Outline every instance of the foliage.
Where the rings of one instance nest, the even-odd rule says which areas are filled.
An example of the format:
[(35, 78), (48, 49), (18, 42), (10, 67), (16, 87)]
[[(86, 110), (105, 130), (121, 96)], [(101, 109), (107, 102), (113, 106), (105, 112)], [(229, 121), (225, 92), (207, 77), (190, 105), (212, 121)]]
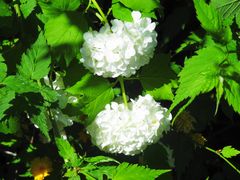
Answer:
[[(115, 180), (128, 179), (206, 179), (239, 179), (239, 143), (236, 137), (239, 137), (240, 91), (240, 36), (239, 32), (240, 24), (240, 0), (184, 0), (180, 1), (154, 0), (115, 0), (109, 1), (95, 0), (0, 0), (0, 153), (0, 179), (19, 179), (19, 177), (31, 177), (31, 163), (34, 158), (48, 156), (53, 163), (53, 169), (49, 174), (49, 178), (56, 179), (66, 178), (71, 179), (111, 179)], [(97, 30), (105, 23), (105, 17), (109, 23), (113, 18), (132, 22), (131, 11), (140, 11), (144, 17), (150, 17), (153, 21), (157, 22), (158, 44), (153, 58), (134, 75), (127, 78), (123, 77), (126, 90), (120, 84), (121, 78), (105, 78), (97, 76), (85, 69), (80, 62), (81, 54), (80, 49), (84, 41), (84, 33), (88, 31)], [(142, 153), (133, 157), (105, 153), (93, 146), (86, 128), (105, 107), (109, 103), (113, 101), (120, 102), (125, 101), (124, 96), (125, 91), (130, 100), (142, 94), (150, 94), (156, 100), (168, 108), (173, 117), (171, 129), (155, 144), (150, 146)], [(218, 155), (223, 161), (215, 161), (216, 156), (205, 153), (206, 149)], [(225, 147), (221, 150), (211, 150), (208, 146)], [(187, 117), (186, 113), (193, 117), (191, 123)], [(192, 128), (188, 131), (184, 131), (190, 123)]]

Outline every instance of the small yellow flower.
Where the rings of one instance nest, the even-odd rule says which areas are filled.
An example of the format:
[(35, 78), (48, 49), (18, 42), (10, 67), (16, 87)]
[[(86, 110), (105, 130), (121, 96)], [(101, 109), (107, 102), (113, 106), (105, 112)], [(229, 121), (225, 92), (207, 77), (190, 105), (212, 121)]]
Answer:
[(44, 178), (45, 177), (49, 175), (49, 172), (53, 171), (52, 170), (52, 164), (51, 160), (47, 157), (42, 157), (44, 158), (36, 158), (32, 160), (31, 165), (31, 172), (34, 177), (34, 180), (43, 180)]

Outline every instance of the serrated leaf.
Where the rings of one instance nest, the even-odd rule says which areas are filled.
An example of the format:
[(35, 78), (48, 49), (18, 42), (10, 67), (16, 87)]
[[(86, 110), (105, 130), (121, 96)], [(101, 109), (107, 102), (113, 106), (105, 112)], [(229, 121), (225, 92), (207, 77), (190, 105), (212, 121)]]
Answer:
[(197, 17), (201, 23), (201, 26), (207, 31), (213, 33), (217, 33), (222, 27), (222, 22), (219, 16), (219, 15), (213, 6), (209, 5), (204, 1), (206, 0), (194, 0), (194, 5), (196, 10), (197, 16)]
[(20, 0), (20, 9), (22, 13), (24, 18), (26, 19), (31, 13), (33, 11), (37, 4), (36, 0)]
[(51, 62), (51, 59), (49, 54), (49, 50), (47, 45), (46, 40), (43, 34), (44, 33), (40, 33), (37, 40), (32, 46), (31, 48), (27, 50), (26, 54), (23, 54), (21, 63), (18, 67), (18, 73), (23, 76), (27, 78), (35, 80), (39, 80), (48, 74), (50, 68), (49, 66)]
[(240, 151), (236, 149), (231, 146), (227, 146), (225, 147), (221, 150), (221, 154), (226, 158), (231, 158), (240, 154)]
[(211, 0), (211, 4), (218, 10), (221, 15), (225, 18), (231, 17), (237, 15), (239, 12), (240, 14), (240, 0)]
[[(240, 64), (238, 57), (236, 53), (230, 53), (228, 56), (228, 64), (224, 65), (224, 67), (221, 74), (223, 78), (223, 83), (224, 97), (227, 101), (229, 105), (231, 105), (236, 112), (240, 113), (240, 108), (239, 104), (240, 100), (240, 93), (239, 95), (240, 87)], [(234, 44), (233, 43), (233, 47), (230, 48), (234, 50), (236, 48)]]
[(83, 15), (77, 12), (67, 12), (69, 13), (64, 13), (56, 17), (49, 20), (45, 25), (45, 35), (47, 39), (48, 43), (53, 49), (56, 55), (65, 58), (67, 66), (70, 62), (71, 62), (73, 58), (77, 56), (77, 54), (81, 52), (79, 51), (80, 47), (83, 42), (83, 34), (87, 29), (87, 24), (86, 20), (83, 16)]
[(216, 85), (219, 79), (218, 79), (220, 71), (220, 69), (219, 65), (225, 60), (226, 56), (226, 54), (220, 49), (216, 47), (209, 47), (198, 50), (196, 55), (187, 60), (185, 60), (185, 65), (181, 72), (179, 74), (180, 78), (179, 80), (180, 84), (178, 89), (177, 90), (173, 103), (170, 108), (171, 109), (172, 109), (178, 104), (185, 99), (189, 97), (193, 99), (198, 95), (201, 93), (205, 93), (208, 92), (213, 89)]
[(44, 86), (40, 88), (40, 92), (41, 94), (44, 98), (46, 100), (49, 102), (53, 102), (57, 101), (58, 97), (58, 95), (57, 91), (53, 90), (50, 88), (46, 86)]
[(239, 82), (237, 82), (233, 80), (229, 79), (225, 79), (224, 93), (224, 98), (227, 100), (228, 104), (232, 106), (234, 110), (235, 111), (239, 113), (240, 115), (240, 108), (239, 104), (240, 100), (240, 86)]
[(150, 12), (159, 7), (160, 5), (159, 1), (157, 0), (144, 0), (146, 1), (138, 0), (121, 0), (119, 1), (127, 7), (133, 9), (131, 10), (136, 10), (146, 12)]
[(135, 179), (142, 180), (153, 180), (160, 176), (161, 175), (171, 171), (172, 170), (166, 169), (168, 170), (156, 170), (147, 168), (143, 166), (139, 166), (135, 164), (133, 165), (131, 165), (127, 163), (122, 163), (117, 167), (116, 172), (113, 176), (112, 180), (124, 180), (128, 179), (129, 180), (137, 180)]
[(112, 12), (114, 17), (121, 20), (126, 21), (132, 22), (131, 21), (133, 20), (131, 14), (131, 10), (126, 7), (125, 7), (120, 3), (114, 3), (116, 4), (112, 4)]
[(39, 88), (38, 84), (21, 76), (8, 76), (3, 82), (3, 84), (7, 86), (10, 89), (20, 94), (30, 92), (38, 93), (39, 92)]
[(114, 92), (109, 82), (106, 80), (100, 77), (94, 76), (92, 74), (88, 73), (83, 76), (79, 82), (78, 82), (73, 86), (67, 89), (67, 93), (68, 92), (74, 95), (78, 95), (82, 96), (81, 100), (84, 105), (85, 103), (85, 105), (82, 109), (82, 111), (86, 114), (87, 114), (91, 121), (95, 118), (95, 117), (105, 106), (107, 104), (114, 98)]
[(1, 83), (6, 76), (7, 74), (7, 67), (5, 63), (3, 62), (5, 61), (1, 54), (0, 55), (0, 81)]
[(15, 95), (14, 91), (11, 90), (5, 87), (4, 88), (0, 88), (0, 100), (1, 98), (0, 103), (0, 120), (5, 116), (4, 112), (10, 107), (13, 105), (9, 103), (15, 98)]
[(31, 117), (30, 118), (31, 122), (37, 126), (43, 134), (44, 135), (48, 138), (46, 139), (50, 139), (50, 137), (48, 131), (49, 131), (47, 123), (47, 117), (48, 119), (47, 111), (44, 107), (40, 107), (38, 108), (39, 110), (39, 114), (36, 114)]
[(74, 149), (68, 141), (61, 138), (57, 138), (55, 139), (57, 147), (59, 151), (59, 155), (66, 161), (64, 162), (70, 162), (71, 166), (76, 167), (80, 165), (81, 163), (81, 161), (76, 153)]

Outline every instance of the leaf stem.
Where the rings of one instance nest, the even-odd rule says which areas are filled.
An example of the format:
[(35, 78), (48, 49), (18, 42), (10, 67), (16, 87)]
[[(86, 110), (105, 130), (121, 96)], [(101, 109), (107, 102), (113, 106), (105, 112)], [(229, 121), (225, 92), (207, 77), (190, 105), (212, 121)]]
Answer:
[(217, 155), (221, 158), (227, 163), (239, 174), (240, 174), (240, 170), (239, 170), (228, 160), (217, 151), (208, 147), (205, 147), (205, 149)]
[[(100, 7), (96, 1), (97, 0), (91, 0), (91, 1), (93, 4), (97, 9), (102, 18), (100, 20), (105, 24), (109, 23), (108, 22), (108, 21), (105, 15)], [(96, 14), (98, 18), (100, 17)]]
[(124, 103), (127, 108), (128, 108), (128, 104), (126, 94), (124, 85), (124, 81), (123, 77), (119, 77), (118, 79), (119, 79), (121, 90)]

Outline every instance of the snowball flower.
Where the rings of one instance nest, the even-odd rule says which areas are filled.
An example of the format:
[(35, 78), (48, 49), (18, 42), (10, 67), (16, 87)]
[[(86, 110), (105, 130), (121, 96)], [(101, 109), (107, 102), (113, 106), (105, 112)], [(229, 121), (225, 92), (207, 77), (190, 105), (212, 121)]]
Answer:
[(87, 128), (88, 133), (91, 134), (92, 142), (102, 150), (106, 152), (115, 153), (122, 153), (126, 155), (133, 155), (137, 154), (141, 152), (150, 144), (154, 143), (158, 141), (165, 131), (169, 130), (170, 126), (171, 114), (167, 115), (167, 109), (163, 107), (153, 99), (149, 94), (145, 96), (139, 96), (138, 100), (133, 100), (128, 104), (128, 108), (122, 103), (119, 104), (115, 102), (106, 105), (104, 110), (99, 113), (96, 118)]
[(156, 23), (152, 22), (150, 18), (145, 17), (141, 18), (141, 13), (136, 11), (132, 11), (133, 22), (124, 22), (120, 20), (115, 19), (111, 21), (112, 27), (108, 23), (102, 27), (99, 32), (95, 31), (90, 31), (85, 33), (83, 37), (85, 41), (82, 48), (80, 49), (82, 56), (81, 62), (82, 62), (84, 66), (95, 74), (99, 76), (108, 77), (114, 77), (123, 76), (128, 77), (136, 73), (136, 71), (142, 66), (148, 63), (153, 56), (155, 48), (157, 44), (157, 34), (155, 30)]

